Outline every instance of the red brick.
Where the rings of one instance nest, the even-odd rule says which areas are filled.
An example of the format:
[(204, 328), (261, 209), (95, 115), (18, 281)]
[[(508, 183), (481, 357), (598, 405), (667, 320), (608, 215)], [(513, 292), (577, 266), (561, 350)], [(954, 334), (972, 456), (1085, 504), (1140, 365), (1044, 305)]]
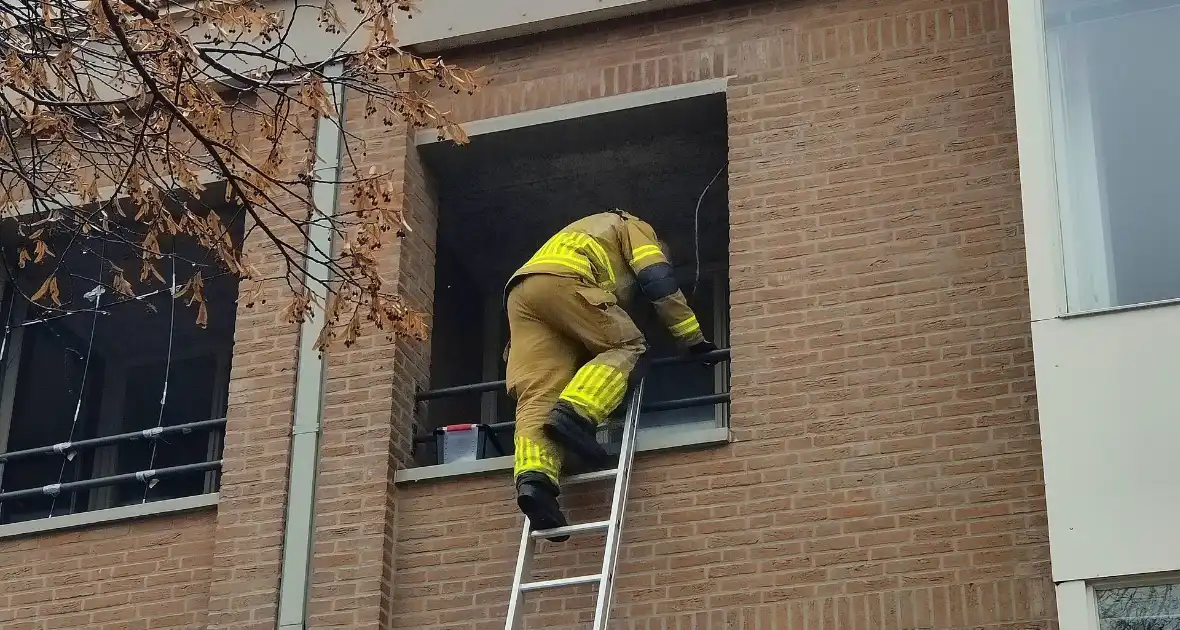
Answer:
[[(92, 628), (106, 630), (149, 628), (189, 629), (206, 627), (213, 553), (214, 511), (206, 510), (182, 515), (153, 517), (129, 523), (97, 526), (73, 532), (56, 532), (0, 541), (0, 566), (23, 568), (0, 574), (0, 591), (9, 597), (0, 599), (0, 621), (11, 613), (35, 620), (35, 628)], [(45, 562), (46, 551), (55, 556), (80, 556), (93, 561), (82, 570), (73, 562)], [(149, 562), (135, 561), (149, 556), (169, 559)], [(186, 568), (180, 571), (163, 569), (165, 563)], [(164, 589), (152, 588), (157, 584), (170, 585)], [(5, 621), (4, 627), (22, 627)]]

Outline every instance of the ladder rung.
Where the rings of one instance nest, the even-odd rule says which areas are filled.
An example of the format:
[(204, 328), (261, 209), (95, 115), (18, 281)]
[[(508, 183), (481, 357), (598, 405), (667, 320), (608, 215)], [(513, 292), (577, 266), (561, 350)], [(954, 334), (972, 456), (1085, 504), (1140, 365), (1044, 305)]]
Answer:
[(614, 478), (618, 472), (617, 468), (610, 469), (575, 475), (570, 476), (562, 480), (563, 485), (586, 483)]
[(534, 538), (547, 538), (564, 535), (573, 535), (603, 530), (607, 529), (610, 525), (610, 521), (598, 521), (567, 526), (543, 530), (534, 530), (530, 535)]
[(586, 584), (591, 584), (600, 582), (601, 578), (601, 574), (589, 575), (556, 579), (523, 584), (521, 586), (521, 592), (528, 592), (552, 588), (556, 588)]

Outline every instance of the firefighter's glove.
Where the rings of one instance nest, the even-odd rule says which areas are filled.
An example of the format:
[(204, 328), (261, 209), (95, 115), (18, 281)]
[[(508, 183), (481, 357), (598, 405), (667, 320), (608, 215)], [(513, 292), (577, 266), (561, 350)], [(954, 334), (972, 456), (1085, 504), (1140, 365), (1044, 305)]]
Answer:
[(719, 358), (707, 356), (718, 350), (717, 346), (713, 343), (706, 340), (697, 343), (690, 347), (688, 351), (690, 356), (696, 358), (702, 364), (708, 367), (714, 365), (719, 362)]

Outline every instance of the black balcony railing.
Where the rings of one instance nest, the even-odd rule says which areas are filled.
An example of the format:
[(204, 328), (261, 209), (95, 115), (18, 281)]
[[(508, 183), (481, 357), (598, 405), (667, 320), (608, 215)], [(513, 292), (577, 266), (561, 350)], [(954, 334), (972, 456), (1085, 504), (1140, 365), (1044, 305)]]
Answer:
[[(79, 491), (136, 482), (147, 484), (159, 479), (221, 469), (221, 460), (166, 467), (65, 483), (51, 484), (34, 488), (0, 492), (0, 502), (39, 496), (56, 496), (63, 492)], [(178, 425), (167, 426), (46, 446), (0, 454), (0, 466), (18, 459), (55, 455), (66, 457), (86, 449), (140, 440), (155, 440), (172, 435), (189, 433), (196, 430), (214, 429), (225, 425), (226, 420), (221, 418)]]
[[(417, 402), (424, 403), (432, 400), (491, 392), (504, 391), (507, 383), (503, 380), (492, 381), (420, 391), (415, 398)], [(664, 411), (725, 403), (729, 402), (731, 396), (727, 393), (720, 393), (671, 400), (647, 402), (642, 407), (642, 411), (649, 412)], [(730, 349), (719, 349), (708, 354), (693, 356), (666, 357), (653, 360), (648, 365), (653, 368), (669, 365), (707, 361), (723, 362), (730, 359)], [(498, 434), (513, 429), (515, 425), (514, 421), (486, 425), (490, 437), (500, 453), (507, 453), (499, 442)], [(414, 437), (414, 445), (426, 444), (436, 440), (436, 434), (427, 434)]]
[[(156, 480), (183, 475), (220, 470), (222, 460), (211, 461), (167, 467), (5, 492), (0, 492), (0, 502), (39, 496), (56, 496), (61, 493), (133, 483), (149, 484)], [(221, 418), (62, 443), (7, 453), (0, 453), (0, 466), (19, 459), (50, 456), (68, 457), (83, 450), (138, 440), (155, 440), (172, 435), (224, 427), (226, 420)], [(504, 390), (505, 381), (500, 380), (419, 392), (415, 398), (419, 403), (437, 399)], [(663, 401), (644, 403), (643, 411), (663, 411), (724, 403), (729, 402), (729, 393), (720, 393)], [(721, 349), (709, 354), (695, 357), (674, 357), (657, 359), (650, 362), (651, 367), (706, 360), (727, 361), (730, 356), (729, 349)], [(515, 422), (502, 422), (487, 426), (495, 441), (495, 434), (513, 429)], [(436, 439), (436, 435), (430, 434), (414, 438), (415, 445), (430, 442)]]

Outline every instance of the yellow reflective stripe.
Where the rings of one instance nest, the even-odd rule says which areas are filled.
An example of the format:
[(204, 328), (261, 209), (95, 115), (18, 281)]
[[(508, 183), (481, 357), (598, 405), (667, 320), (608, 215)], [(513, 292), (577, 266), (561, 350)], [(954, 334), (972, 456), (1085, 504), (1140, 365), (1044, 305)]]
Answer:
[(644, 245), (633, 250), (632, 255), (631, 265), (636, 265), (643, 260), (655, 256), (662, 256), (662, 253), (658, 246), (654, 245)]
[(604, 405), (595, 394), (601, 382), (605, 382), (607, 366), (592, 363), (581, 367), (559, 397), (572, 403), (593, 420), (598, 421), (604, 416), (602, 409)]
[[(605, 249), (598, 241), (588, 234), (571, 232), (561, 232), (550, 238), (523, 267), (535, 264), (555, 264), (574, 270), (596, 284), (605, 283), (604, 289), (612, 291), (616, 283), (616, 277)], [(595, 274), (595, 270), (601, 270), (601, 278)]]
[(605, 418), (607, 414), (599, 401), (594, 400), (582, 393), (578, 392), (569, 392), (561, 394), (560, 399), (572, 404), (582, 413), (596, 423), (600, 424)]
[(597, 364), (588, 364), (579, 370), (561, 394), (562, 398), (574, 403), (587, 415), (592, 419), (597, 420), (602, 417), (602, 404), (593, 394), (599, 383), (605, 376), (605, 366)]
[(614, 287), (616, 281), (614, 273), (605, 250), (597, 240), (587, 234), (586, 239), (585, 246), (590, 250), (599, 266), (605, 271), (610, 288)]
[(699, 331), (700, 327), (697, 318), (691, 314), (688, 318), (671, 327), (671, 331), (673, 335), (679, 338), (687, 337), (692, 335)]
[(553, 450), (539, 443), (522, 436), (517, 435), (514, 440), (515, 447), (514, 464), (514, 477), (524, 472), (540, 472), (549, 477), (555, 484), (559, 484), (560, 468), (560, 462)]
[(579, 259), (588, 269), (590, 262), (587, 257), (579, 252), (581, 235), (572, 233), (558, 233), (549, 239), (533, 257), (533, 259), (552, 257)]
[(626, 374), (612, 366), (591, 363), (582, 367), (563, 391), (560, 398), (572, 404), (597, 423), (602, 423), (606, 418), (621, 402), (626, 390), (627, 381)]
[(546, 256), (532, 258), (525, 264), (524, 268), (534, 265), (551, 264), (565, 267), (571, 269), (588, 278), (592, 278), (590, 267), (584, 260), (580, 260), (572, 257), (558, 256)]
[(621, 373), (619, 378), (613, 381), (608, 388), (604, 388), (603, 400), (605, 401), (605, 410), (604, 417), (614, 410), (621, 403), (627, 387), (627, 379)]

